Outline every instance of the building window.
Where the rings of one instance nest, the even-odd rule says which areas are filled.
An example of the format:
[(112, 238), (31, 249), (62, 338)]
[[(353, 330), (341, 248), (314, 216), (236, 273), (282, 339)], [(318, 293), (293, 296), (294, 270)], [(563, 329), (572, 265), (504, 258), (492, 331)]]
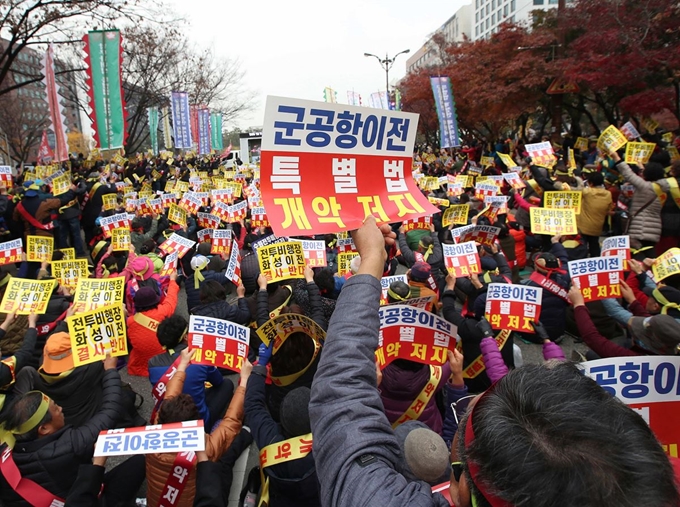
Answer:
[(537, 6), (540, 5), (544, 5), (544, 0), (533, 0), (533, 5)]
[(499, 8), (497, 12), (497, 19), (500, 24), (502, 18), (501, 17), (501, 10), (499, 5)]
[(558, 0), (549, 0), (549, 2), (547, 3), (552, 4), (556, 4), (554, 5), (558, 4)]
[(506, 17), (507, 17), (508, 13), (508, 5), (506, 4), (503, 9), (503, 16)]
[(479, 12), (476, 12), (475, 15), (475, 22), (477, 23), (479, 20)]
[(516, 0), (511, 0), (510, 5), (510, 11), (513, 12), (515, 11), (515, 5)]
[(490, 28), (489, 27), (489, 20), (487, 17), (486, 22), (486, 29)]
[(493, 10), (495, 7), (495, 0), (492, 0), (491, 7)]

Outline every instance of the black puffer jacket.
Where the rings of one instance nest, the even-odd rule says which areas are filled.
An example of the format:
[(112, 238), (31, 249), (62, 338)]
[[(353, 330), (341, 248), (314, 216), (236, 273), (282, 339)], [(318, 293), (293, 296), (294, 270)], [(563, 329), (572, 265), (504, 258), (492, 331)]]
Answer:
[[(77, 477), (79, 466), (90, 462), (99, 432), (113, 427), (120, 410), (121, 386), (120, 377), (115, 368), (104, 372), (103, 381), (102, 409), (84, 425), (77, 428), (66, 426), (53, 434), (28, 442), (18, 442), (13, 449), (13, 458), (23, 477), (32, 480), (60, 498), (66, 498)], [(0, 474), (0, 501), (4, 507), (23, 507), (28, 504), (13, 491), (4, 478)]]
[(197, 306), (193, 308), (191, 314), (196, 315), (220, 319), (229, 321), (246, 326), (251, 322), (251, 315), (249, 307), (245, 298), (238, 298), (237, 305), (232, 305), (225, 301), (217, 301)]

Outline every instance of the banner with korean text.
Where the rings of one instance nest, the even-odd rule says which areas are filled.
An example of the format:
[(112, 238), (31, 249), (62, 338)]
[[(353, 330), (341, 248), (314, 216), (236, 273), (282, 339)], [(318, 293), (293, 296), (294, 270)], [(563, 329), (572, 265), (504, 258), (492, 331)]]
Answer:
[(380, 370), (396, 359), (403, 359), (429, 365), (443, 365), (447, 360), (447, 350), (453, 351), (456, 346), (456, 339), (457, 327), (451, 323), (423, 309), (401, 304), (381, 307), (379, 311), (380, 323), (380, 331), (377, 349), (375, 353)]
[(76, 367), (105, 359), (107, 354), (114, 357), (128, 355), (125, 316), (122, 302), (114, 305), (107, 306), (66, 318), (72, 349), (73, 362)]
[(430, 77), (431, 86), (433, 91), (440, 127), (440, 147), (444, 148), (461, 147), (458, 129), (454, 98), (449, 77)]
[(373, 214), (379, 223), (389, 223), (430, 215), (438, 211), (418, 189), (411, 176), (412, 156), (418, 118), (415, 114), (389, 110), (375, 111), (353, 106), (308, 101), (269, 96), (267, 100), (262, 144), (261, 177), (262, 200), (275, 233), (279, 236), (333, 233), (359, 228), (368, 214)]
[(22, 245), (22, 239), (16, 239), (6, 242), (0, 243), (0, 265), (4, 265), (14, 263), (21, 262), (23, 250)]
[(210, 126), (210, 111), (206, 108), (198, 108), (198, 151), (199, 155), (205, 155), (209, 154), (211, 149)]
[(576, 214), (581, 214), (581, 209), (582, 193), (577, 191), (549, 191), (544, 193), (544, 207), (550, 209), (573, 209)]
[(576, 218), (574, 209), (552, 209), (536, 207), (531, 207), (530, 211), (531, 231), (535, 234), (555, 235), (559, 234), (564, 235), (574, 235), (578, 233), (577, 229)]
[(125, 285), (125, 277), (120, 277), (100, 279), (80, 278), (77, 283), (74, 295), (74, 311), (76, 314), (123, 302), (123, 298)]
[(614, 256), (621, 258), (623, 271), (629, 271), (628, 262), (631, 258), (630, 243), (630, 238), (627, 236), (614, 236), (606, 238), (603, 240), (601, 252), (601, 256), (605, 257)]
[(261, 247), (257, 250), (260, 271), (264, 277), (271, 283), (290, 278), (304, 278), (305, 259), (302, 244), (294, 241), (289, 241)]
[(652, 266), (652, 272), (657, 283), (670, 276), (680, 273), (680, 248), (671, 248), (665, 252), (665, 253), (658, 257)]
[(104, 430), (100, 433), (95, 445), (94, 456), (101, 457), (164, 453), (177, 453), (188, 452), (192, 455), (196, 452), (205, 450), (205, 439), (204, 422), (200, 420), (195, 420), (141, 427), (125, 428)]
[(611, 256), (609, 257), (594, 257), (579, 260), (569, 261), (568, 266), (569, 274), (574, 285), (579, 288), (585, 302), (593, 301), (610, 298), (617, 298), (621, 296), (619, 281), (623, 279), (623, 262), (621, 258), (617, 256)]
[(442, 244), (445, 261), (445, 265), (449, 273), (456, 278), (461, 277), (467, 277), (473, 274), (479, 274), (481, 271), (481, 266), (476, 244), (473, 240), (468, 242), (455, 244)]
[(81, 278), (86, 278), (89, 274), (87, 259), (76, 259), (72, 260), (53, 261), (51, 265), (53, 275), (58, 281), (62, 285), (73, 291), (77, 285), (77, 281)]
[(192, 149), (192, 133), (190, 115), (189, 96), (187, 92), (171, 92), (171, 104), (174, 141), (175, 148), (180, 149)]
[(177, 252), (180, 259), (197, 243), (175, 233), (173, 233), (168, 239), (159, 246), (159, 250), (164, 253), (168, 254), (173, 252)]
[(303, 249), (306, 263), (311, 267), (323, 267), (327, 266), (326, 250), (325, 241), (299, 240), (294, 240), (301, 242)]
[(192, 363), (220, 367), (239, 372), (244, 362), (247, 358), (250, 338), (250, 329), (232, 322), (219, 319), (192, 315), (190, 319), (187, 339), (191, 349), (196, 350), (192, 359)]
[(680, 356), (636, 356), (602, 359), (580, 363), (579, 367), (585, 374), (597, 382), (601, 387), (637, 412), (649, 426), (661, 444), (665, 453), (671, 457), (679, 458), (678, 449), (680, 445), (680, 428), (677, 423), (680, 418)]
[(527, 333), (536, 333), (531, 323), (539, 320), (541, 309), (543, 289), (523, 285), (496, 283), (490, 283), (488, 287), (485, 311), (485, 317), (494, 329), (517, 331)]
[(42, 314), (46, 313), (47, 305), (56, 283), (54, 280), (38, 281), (30, 279), (24, 279), (11, 277), (7, 285), (0, 307), (0, 312), (7, 314), (14, 313), (21, 315), (27, 315), (31, 313)]
[(396, 275), (386, 277), (382, 277), (380, 281), (381, 285), (381, 305), (388, 303), (388, 291), (391, 284), (396, 281), (400, 281), (407, 285), (408, 285), (408, 280), (406, 274)]

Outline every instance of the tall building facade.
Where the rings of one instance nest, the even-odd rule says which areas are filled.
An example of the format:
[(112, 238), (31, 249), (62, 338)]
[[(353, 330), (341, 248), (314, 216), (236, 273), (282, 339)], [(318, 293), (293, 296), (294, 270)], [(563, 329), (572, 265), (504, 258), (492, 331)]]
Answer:
[(545, 10), (558, 7), (558, 0), (474, 0), (473, 19), (471, 19), (472, 26), (471, 33), (472, 40), (476, 40), (487, 38), (497, 31), (502, 23), (507, 22), (519, 24), (523, 23), (528, 24), (532, 24), (532, 12), (536, 10)]

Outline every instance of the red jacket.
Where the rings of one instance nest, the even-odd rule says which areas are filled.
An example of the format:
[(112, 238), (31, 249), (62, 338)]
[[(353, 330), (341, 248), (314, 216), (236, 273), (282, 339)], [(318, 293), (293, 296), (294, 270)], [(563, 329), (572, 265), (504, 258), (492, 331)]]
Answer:
[(516, 265), (522, 270), (526, 265), (526, 242), (525, 244), (526, 233), (522, 230), (517, 230), (509, 226), (509, 232), (515, 240), (515, 247)]
[[(127, 327), (128, 339), (132, 347), (129, 357), (128, 364), (128, 373), (131, 375), (143, 376), (148, 377), (148, 362), (152, 357), (165, 352), (158, 341), (156, 331), (145, 326), (136, 321), (134, 315), (127, 318)], [(159, 305), (155, 308), (140, 313), (144, 316), (154, 320), (159, 323), (164, 319), (174, 314), (177, 303), (179, 288), (176, 282), (171, 281), (168, 288), (168, 293)]]

